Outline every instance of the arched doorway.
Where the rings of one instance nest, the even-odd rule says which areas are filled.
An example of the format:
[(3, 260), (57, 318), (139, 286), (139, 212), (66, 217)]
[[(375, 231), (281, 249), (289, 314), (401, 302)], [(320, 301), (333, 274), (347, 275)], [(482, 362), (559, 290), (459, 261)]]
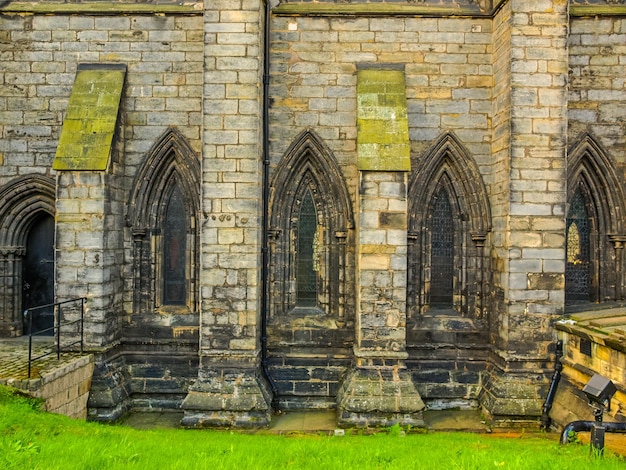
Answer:
[[(54, 302), (54, 221), (53, 217), (46, 213), (42, 213), (33, 223), (27, 235), (25, 256), (22, 266), (22, 306), (24, 310), (34, 307), (50, 304)], [(42, 334), (52, 335), (54, 323), (54, 308), (38, 309), (32, 312), (32, 334), (45, 330)], [(28, 334), (30, 332), (28, 319), (24, 317), (24, 333)]]

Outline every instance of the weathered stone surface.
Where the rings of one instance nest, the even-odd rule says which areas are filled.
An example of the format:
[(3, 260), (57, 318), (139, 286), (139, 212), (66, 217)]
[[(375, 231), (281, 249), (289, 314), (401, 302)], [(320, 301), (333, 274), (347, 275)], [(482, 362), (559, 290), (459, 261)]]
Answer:
[(344, 380), (338, 393), (338, 417), (339, 425), (348, 427), (389, 426), (394, 424), (409, 425), (415, 427), (425, 426), (422, 415), (425, 406), (411, 379), (410, 375), (406, 369), (376, 368), (369, 369), (357, 369), (350, 372)]
[(124, 358), (115, 358), (99, 355), (95, 359), (95, 366), (88, 403), (88, 419), (96, 421), (113, 422), (119, 419), (131, 409), (132, 405), (130, 398), (130, 391), (128, 381), (128, 377), (124, 371)]
[(184, 427), (259, 427), (268, 426), (271, 420), (271, 393), (264, 379), (260, 377), (256, 371), (252, 370), (223, 369), (204, 372), (190, 388), (182, 405), (185, 415), (181, 423)]
[[(28, 238), (40, 215), (55, 216), (55, 292), (58, 300), (87, 296), (86, 345), (98, 353), (90, 401), (90, 419), (113, 420), (135, 405), (174, 406), (188, 390), (187, 425), (265, 425), (268, 421), (269, 387), (258, 377), (264, 358), (275, 376), (279, 407), (332, 407), (348, 395), (344, 420), (362, 425), (391, 423), (378, 408), (386, 408), (395, 421), (419, 422), (419, 400), (443, 408), (447, 402), (481, 407), (507, 421), (535, 417), (543, 395), (554, 336), (553, 322), (569, 308), (572, 267), (581, 266), (569, 210), (579, 187), (591, 224), (586, 301), (624, 300), (625, 187), (624, 6), (545, 0), (499, 2), (495, 12), (490, 2), (313, 1), (271, 2), (266, 52), (264, 1), (175, 1), (142, 2), (10, 2), (0, 8), (0, 132), (0, 335), (22, 335), (22, 275)], [(127, 71), (105, 170), (55, 172), (52, 168), (78, 65), (85, 64), (124, 64)], [(186, 214), (184, 302), (169, 306), (162, 295), (168, 270), (163, 247), (165, 210), (175, 185), (181, 187)], [(314, 195), (316, 229), (314, 282), (317, 298), (301, 312), (297, 303), (300, 205), (305, 189)], [(442, 307), (433, 300), (438, 284), (432, 246), (439, 229), (454, 239), (448, 278), (453, 286)], [(449, 224), (432, 225), (435, 201), (443, 193), (450, 199)], [(375, 167), (359, 166), (368, 146), (376, 146)], [(377, 371), (382, 382), (376, 391), (361, 368)], [(363, 87), (367, 72), (377, 76), (375, 94)], [(401, 363), (409, 368), (395, 379), (389, 368)], [(398, 391), (405, 395), (401, 407), (387, 399)], [(170, 354), (181, 360), (160, 360)]]
[(79, 66), (72, 90), (52, 169), (59, 170), (106, 170), (109, 164), (109, 159), (117, 122), (118, 111), (125, 78), (125, 66), (110, 66), (92, 67)]
[(357, 71), (357, 124), (358, 128), (357, 141), (358, 166), (360, 170), (379, 171), (410, 171), (410, 145), (408, 133), (408, 125), (405, 84), (403, 70), (388, 70), (377, 68)]
[(479, 394), (478, 398), (483, 409), (488, 415), (495, 426), (503, 426), (518, 425), (524, 421), (530, 423), (536, 422), (537, 427), (542, 413), (542, 408), (549, 386), (549, 375), (537, 373), (533, 374), (506, 374), (492, 370), (486, 375), (484, 384)]

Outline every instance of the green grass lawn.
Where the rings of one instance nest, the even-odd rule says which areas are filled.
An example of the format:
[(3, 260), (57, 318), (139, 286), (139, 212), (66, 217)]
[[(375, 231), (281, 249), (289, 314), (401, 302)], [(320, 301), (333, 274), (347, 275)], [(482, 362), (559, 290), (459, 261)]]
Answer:
[(604, 469), (626, 469), (626, 460), (609, 452), (603, 457), (592, 457), (588, 446), (577, 444), (559, 445), (557, 438), (534, 433), (515, 438), (463, 433), (403, 434), (397, 427), (371, 435), (362, 435), (347, 432), (345, 436), (308, 435), (296, 434), (282, 436), (205, 430), (141, 430), (72, 420), (63, 416), (40, 412), (38, 402), (15, 394), (0, 385), (0, 469), (91, 469), (98, 470), (121, 469), (259, 469), (263, 470), (278, 469), (435, 469), (440, 470), (463, 469), (559, 469)]

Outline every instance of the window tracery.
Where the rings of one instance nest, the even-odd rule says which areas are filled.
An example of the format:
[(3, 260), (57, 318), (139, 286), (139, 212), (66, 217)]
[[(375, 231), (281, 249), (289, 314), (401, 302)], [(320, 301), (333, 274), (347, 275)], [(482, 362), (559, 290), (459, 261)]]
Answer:
[(296, 277), (297, 287), (297, 306), (314, 307), (318, 304), (317, 274), (320, 270), (320, 266), (319, 251), (321, 247), (318, 234), (317, 217), (315, 206), (310, 190), (307, 190), (300, 206), (297, 230), (297, 238), (298, 238), (296, 255), (297, 271)]
[(311, 130), (302, 133), (290, 147), (278, 166), (271, 184), (270, 248), (271, 302), (271, 316), (291, 313), (331, 315), (342, 322), (347, 310), (353, 311), (354, 301), (352, 290), (346, 282), (347, 270), (350, 265), (347, 248), (348, 230), (353, 227), (352, 209), (343, 178), (336, 162), (329, 151)]
[(431, 205), (429, 218), (431, 222), (431, 263), (430, 296), (430, 306), (444, 308), (453, 308), (453, 303), (455, 232), (451, 207), (446, 190), (442, 188), (434, 195)]
[(133, 308), (135, 312), (147, 313), (165, 309), (169, 312), (184, 313), (198, 313), (197, 285), (198, 281), (198, 224), (200, 184), (199, 180), (200, 168), (199, 160), (182, 135), (174, 129), (169, 129), (154, 146), (136, 176), (130, 200), (127, 221), (133, 232), (134, 247), (133, 252)]
[(483, 314), (487, 280), (483, 274), (485, 266), (484, 242), (491, 227), (491, 220), (487, 194), (477, 167), (454, 135), (447, 133), (439, 139), (416, 167), (409, 184), (408, 280), (407, 287), (407, 300), (409, 321), (416, 321), (420, 316), (436, 314), (460, 315), (479, 320)]
[(623, 221), (625, 200), (621, 182), (617, 175), (613, 164), (599, 144), (589, 134), (583, 134), (569, 152), (567, 182), (568, 208), (566, 222), (565, 299), (566, 305), (582, 302), (598, 302), (623, 299), (624, 278), (622, 241), (624, 237)]
[(187, 209), (185, 205), (183, 195), (176, 184), (169, 197), (164, 215), (163, 234), (164, 255), (163, 260), (163, 304), (168, 305), (184, 305), (187, 297), (186, 273), (187, 257)]

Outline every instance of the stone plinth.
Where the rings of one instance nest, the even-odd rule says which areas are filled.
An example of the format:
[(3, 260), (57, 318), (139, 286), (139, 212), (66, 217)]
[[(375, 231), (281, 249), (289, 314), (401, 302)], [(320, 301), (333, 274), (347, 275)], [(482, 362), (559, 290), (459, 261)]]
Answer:
[(549, 376), (542, 371), (532, 374), (526, 370), (518, 373), (504, 373), (494, 369), (485, 374), (485, 381), (478, 397), (484, 412), (492, 421), (493, 427), (500, 427), (539, 426), (539, 420), (542, 414), (542, 407), (549, 389)]
[(424, 404), (413, 382), (404, 362), (408, 356), (406, 352), (406, 281), (407, 261), (406, 174), (401, 171), (393, 172), (362, 171), (361, 175), (359, 217), (359, 239), (357, 247), (358, 263), (358, 293), (356, 327), (355, 368), (348, 373), (340, 388), (338, 395), (339, 424), (345, 426), (378, 426), (399, 423), (403, 425), (423, 426), (422, 412)]
[(271, 406), (272, 396), (269, 385), (261, 374), (260, 368), (256, 367), (254, 359), (243, 356), (217, 356), (211, 357), (207, 355), (201, 357), (202, 364), (197, 381), (190, 387), (187, 395), (182, 405), (185, 415), (181, 422), (183, 426), (192, 428), (213, 427), (233, 427), (254, 428), (268, 426), (271, 420), (272, 410)]
[(404, 360), (408, 355), (404, 353), (386, 353), (384, 358), (377, 354), (360, 353), (356, 350), (357, 359), (356, 368), (349, 372), (338, 393), (338, 425), (343, 426), (355, 426), (359, 427), (380, 426), (390, 426), (397, 423), (408, 426), (417, 427), (424, 427), (423, 412), (425, 406), (411, 379), (411, 375), (404, 364)]

